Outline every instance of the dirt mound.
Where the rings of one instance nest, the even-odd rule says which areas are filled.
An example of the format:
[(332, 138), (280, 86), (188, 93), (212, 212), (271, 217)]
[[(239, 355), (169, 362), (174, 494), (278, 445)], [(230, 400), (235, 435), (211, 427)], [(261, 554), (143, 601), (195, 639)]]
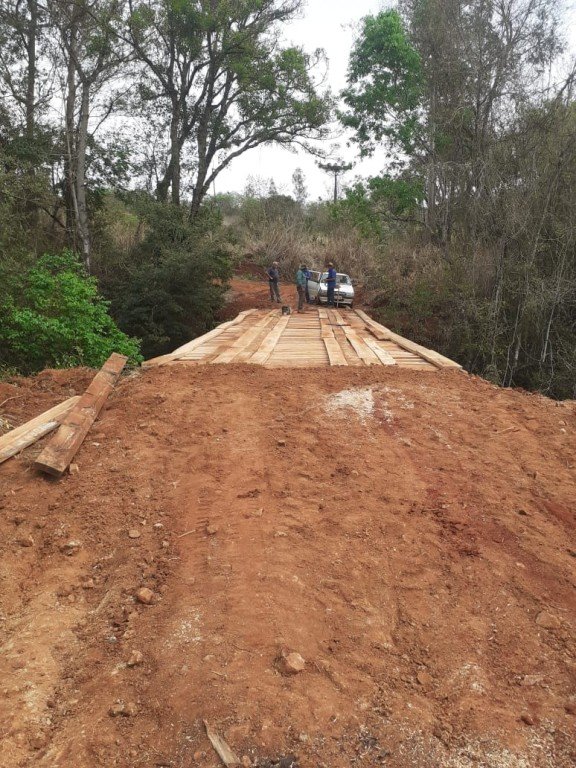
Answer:
[(13, 377), (0, 382), (0, 435), (5, 433), (12, 427), (20, 424), (68, 398), (83, 392), (95, 374), (93, 370), (86, 368), (74, 368), (76, 369), (46, 370), (32, 378)]
[[(76, 458), (80, 472), (56, 481), (36, 475), (30, 464), (40, 445), (0, 466), (0, 582), (3, 645), (0, 766), (88, 767), (219, 766), (202, 722), (206, 721), (247, 765), (299, 765), (305, 767), (473, 768), (564, 768), (575, 765), (576, 687), (576, 525), (576, 405), (494, 387), (459, 372), (422, 373), (387, 369), (266, 370), (256, 366), (208, 366), (153, 369), (124, 377)], [(0, 387), (0, 400), (19, 395), (4, 406), (17, 422), (84, 388), (89, 371), (50, 372)]]

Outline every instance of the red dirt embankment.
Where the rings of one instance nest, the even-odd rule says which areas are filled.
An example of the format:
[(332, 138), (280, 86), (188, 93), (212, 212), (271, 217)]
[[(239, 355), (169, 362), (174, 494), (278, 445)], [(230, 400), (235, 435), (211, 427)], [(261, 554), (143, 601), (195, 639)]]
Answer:
[[(152, 369), (123, 378), (77, 456), (78, 471), (57, 482), (37, 475), (30, 464), (40, 445), (0, 466), (1, 724), (0, 765), (64, 768), (216, 767), (220, 763), (204, 733), (203, 720), (224, 737), (246, 765), (266, 765), (282, 755), (295, 755), (303, 768), (365, 766), (396, 768), (567, 768), (576, 764), (576, 541), (576, 405), (500, 389), (459, 372), (421, 373), (390, 369), (271, 370), (233, 365)], [(90, 372), (72, 370), (0, 387), (0, 401), (17, 395), (1, 408), (17, 424), (85, 386)], [(304, 671), (283, 675), (276, 660), (283, 650), (302, 654)]]
[[(275, 307), (271, 302), (267, 278), (263, 269), (259, 280), (255, 274), (253, 281), (235, 277), (230, 282), (230, 288), (226, 296), (226, 302), (219, 315), (219, 320), (223, 321), (233, 319), (242, 311), (254, 308), (267, 309)], [(293, 303), (293, 295), (297, 292), (293, 286), (281, 285), (281, 294), (288, 304)]]
[[(224, 307), (219, 314), (219, 321), (231, 320), (242, 311), (253, 308), (264, 309), (269, 309), (275, 306), (271, 303), (267, 277), (264, 269), (248, 262), (238, 268), (239, 274), (252, 274), (252, 280), (243, 279), (240, 275), (232, 278)], [(291, 306), (295, 309), (297, 305), (297, 293), (295, 283), (295, 279), (291, 282), (284, 276), (280, 283), (280, 291), (283, 303)], [(363, 287), (355, 284), (356, 301), (355, 306), (360, 307), (363, 297)]]

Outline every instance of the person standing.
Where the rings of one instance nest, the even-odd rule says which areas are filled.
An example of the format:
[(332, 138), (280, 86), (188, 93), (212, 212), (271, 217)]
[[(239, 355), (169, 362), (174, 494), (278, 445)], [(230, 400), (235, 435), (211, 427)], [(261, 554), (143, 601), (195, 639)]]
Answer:
[(281, 303), (281, 299), (279, 289), (279, 265), (277, 261), (274, 261), (267, 271), (268, 278), (269, 282), (270, 296), (271, 301), (274, 302)]
[(332, 262), (327, 263), (328, 271), (326, 283), (327, 283), (327, 306), (335, 306), (335, 299), (334, 301), (336, 283), (337, 275), (336, 271)]
[(308, 282), (311, 277), (311, 273), (309, 269), (307, 268), (306, 267), (305, 274), (306, 278), (305, 291), (305, 297), (307, 305), (312, 303), (310, 298)]
[(306, 279), (307, 268), (305, 265), (301, 265), (297, 272), (296, 277), (296, 283), (298, 295), (298, 312), (300, 313), (304, 311), (305, 298), (306, 292), (306, 287), (307, 277)]

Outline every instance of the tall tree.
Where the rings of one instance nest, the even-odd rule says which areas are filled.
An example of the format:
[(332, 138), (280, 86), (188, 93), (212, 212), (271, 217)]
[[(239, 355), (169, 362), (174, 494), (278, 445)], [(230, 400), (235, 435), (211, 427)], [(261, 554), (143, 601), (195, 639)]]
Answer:
[[(79, 244), (86, 269), (91, 270), (91, 249), (90, 222), (87, 199), (87, 172), (88, 148), (94, 132), (113, 111), (119, 93), (109, 86), (119, 74), (128, 57), (119, 40), (118, 30), (122, 0), (53, 0), (50, 6), (50, 18), (54, 39), (52, 58), (60, 76), (65, 109), (64, 130), (65, 176), (64, 180), (68, 230), (73, 244)], [(101, 95), (100, 114), (96, 115), (95, 101)]]
[(15, 107), (15, 119), (24, 126), (26, 138), (29, 142), (33, 141), (40, 97), (38, 63), (41, 28), (45, 13), (37, 0), (4, 0), (0, 6), (0, 78), (3, 94)]
[(387, 209), (400, 180), (408, 182), (407, 190), (424, 189), (424, 199), (412, 192), (433, 244), (438, 246), (451, 304), (445, 315), (446, 335), (454, 346), (445, 350), (503, 385), (520, 384), (530, 387), (554, 387), (556, 392), (573, 394), (576, 346), (573, 341), (575, 296), (573, 282), (576, 257), (573, 224), (569, 223), (574, 203), (574, 72), (554, 83), (560, 69), (552, 67), (561, 49), (553, 0), (403, 0), (401, 16), (390, 11), (365, 19), (351, 56), (344, 118), (364, 152), (375, 152), (385, 143), (403, 154), (404, 173), (375, 187), (373, 183), (346, 201), (373, 212), (385, 199)]
[(426, 177), (426, 222), (432, 234), (445, 245), (450, 242), (454, 216), (465, 200), (471, 211), (487, 192), (483, 183), (485, 162), (491, 147), (513, 117), (515, 110), (529, 101), (533, 87), (558, 53), (554, 0), (403, 0), (403, 18), (394, 10), (364, 19), (360, 34), (352, 51), (344, 100), (348, 108), (342, 119), (356, 131), (356, 139), (365, 153), (373, 153), (384, 138), (411, 159), (411, 165)]
[(301, 168), (296, 168), (292, 175), (293, 190), (296, 201), (302, 205), (306, 202), (307, 196), (307, 189), (305, 176)]
[(359, 146), (362, 155), (372, 155), (384, 140), (388, 139), (406, 153), (412, 154), (421, 124), (421, 111), (423, 92), (422, 68), (420, 56), (409, 40), (405, 26), (398, 12), (393, 9), (363, 19), (359, 35), (351, 51), (347, 79), (348, 84), (342, 95), (347, 109), (340, 116), (345, 125), (354, 129), (353, 139)]
[(170, 187), (172, 202), (180, 202), (182, 157), (186, 154), (190, 175), (192, 217), (196, 214), (213, 181), (236, 157), (262, 144), (272, 143), (287, 145), (321, 137), (331, 108), (328, 96), (317, 92), (311, 73), (320, 54), (310, 55), (295, 47), (283, 48), (278, 44), (278, 26), (294, 18), (301, 5), (301, 0), (182, 0), (152, 0), (148, 2), (131, 0), (127, 37), (148, 78), (141, 90), (143, 103), (159, 102), (169, 108), (169, 158), (163, 173), (158, 176), (157, 195), (164, 200)]

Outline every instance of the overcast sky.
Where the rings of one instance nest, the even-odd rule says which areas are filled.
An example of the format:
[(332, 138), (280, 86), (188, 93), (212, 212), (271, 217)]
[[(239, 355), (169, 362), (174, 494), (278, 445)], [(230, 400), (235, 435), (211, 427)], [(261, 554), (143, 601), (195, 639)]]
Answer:
[[(377, 13), (381, 8), (392, 6), (385, 0), (307, 0), (303, 16), (286, 27), (285, 34), (287, 42), (302, 46), (310, 53), (318, 48), (324, 49), (328, 58), (328, 84), (336, 95), (345, 85), (349, 53), (356, 35), (355, 30), (361, 18), (367, 15)], [(315, 159), (304, 152), (294, 153), (278, 147), (261, 147), (248, 152), (233, 162), (230, 168), (220, 174), (216, 181), (216, 192), (243, 191), (247, 177), (251, 175), (267, 179), (273, 177), (279, 191), (292, 192), (292, 174), (299, 166), (305, 174), (310, 199), (326, 198), (332, 189), (332, 183), (327, 174), (318, 168)], [(350, 162), (355, 161), (355, 150), (346, 148), (346, 137), (342, 135), (327, 142), (327, 149), (337, 142), (340, 146), (340, 155)], [(383, 166), (381, 162), (372, 160), (358, 165), (344, 178), (351, 178), (358, 173), (376, 172)]]
[[(285, 30), (286, 41), (304, 47), (309, 53), (318, 48), (324, 48), (328, 59), (328, 84), (335, 95), (345, 86), (349, 53), (356, 35), (359, 22), (364, 16), (377, 13), (382, 9), (395, 6), (392, 0), (307, 0), (302, 17), (288, 25)], [(292, 174), (298, 166), (304, 172), (310, 200), (327, 199), (332, 193), (332, 180), (318, 167), (315, 159), (303, 151), (293, 152), (277, 147), (261, 147), (245, 153), (231, 164), (230, 168), (220, 174), (216, 180), (216, 192), (243, 191), (249, 175), (265, 179), (274, 178), (278, 191), (290, 194), (292, 190)], [(346, 136), (342, 134), (327, 142), (327, 150), (337, 143), (339, 147), (338, 154), (348, 162), (354, 162), (354, 168), (343, 177), (345, 183), (353, 180), (354, 176), (376, 174), (385, 167), (385, 154), (360, 162), (353, 147), (347, 147)], [(576, 49), (576, 0), (567, 0), (565, 33), (568, 37), (568, 44), (572, 54)]]

